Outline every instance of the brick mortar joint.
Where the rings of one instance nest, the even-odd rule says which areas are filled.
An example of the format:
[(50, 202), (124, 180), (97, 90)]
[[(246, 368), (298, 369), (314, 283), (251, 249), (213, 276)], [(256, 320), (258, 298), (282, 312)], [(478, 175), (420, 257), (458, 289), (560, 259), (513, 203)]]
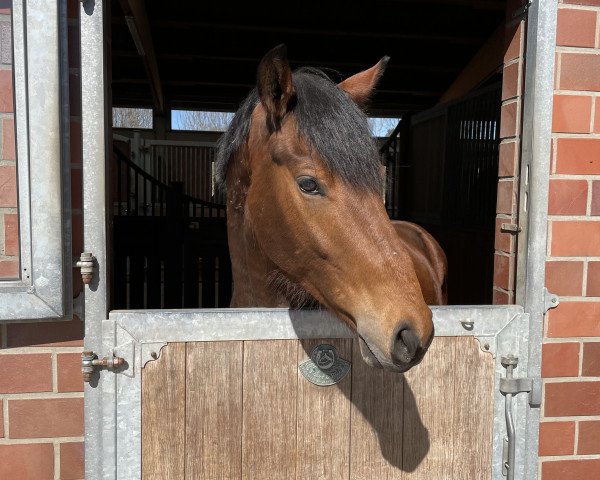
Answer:
[(556, 417), (543, 417), (542, 419), (543, 423), (562, 422), (573, 422), (600, 421), (600, 416), (594, 415), (582, 415), (576, 416), (570, 415), (572, 416)]
[(568, 46), (560, 45), (556, 45), (556, 53), (561, 54), (572, 54), (595, 55), (600, 55), (600, 48), (590, 47)]
[(588, 5), (568, 4), (562, 3), (558, 3), (558, 9), (561, 10), (578, 10), (589, 11), (600, 12), (600, 6)]
[(556, 461), (562, 461), (569, 460), (567, 461), (581, 460), (579, 461), (586, 460), (595, 460), (600, 459), (600, 454), (583, 455), (581, 454), (571, 454), (573, 455), (547, 456), (539, 456), (542, 458), (542, 462), (544, 463)]
[(506, 61), (504, 61), (503, 68), (506, 69), (506, 68), (516, 64), (521, 64), (523, 59), (520, 56)]
[(548, 216), (548, 222), (577, 222), (584, 223), (582, 222), (591, 223), (595, 223), (600, 222), (600, 216), (589, 215), (560, 215), (552, 214)]
[(84, 437), (50, 437), (30, 438), (24, 439), (4, 438), (0, 438), (0, 447), (1, 445), (42, 444), (52, 444), (56, 443), (60, 444), (73, 443), (80, 443), (84, 442)]
[(564, 89), (554, 88), (554, 96), (576, 96), (585, 97), (589, 96), (593, 99), (597, 98), (600, 94), (600, 91), (594, 90), (582, 90)]
[(0, 400), (6, 400), (5, 404), (12, 401), (31, 400), (52, 400), (75, 399), (84, 399), (84, 391), (76, 392), (60, 392), (47, 391), (43, 392), (15, 393), (0, 393)]
[[(570, 303), (596, 303), (594, 304), (600, 303), (600, 297), (592, 297), (572, 296), (568, 296), (564, 295), (566, 296), (560, 296), (560, 298), (561, 302)], [(556, 308), (560, 308), (560, 304), (559, 306)], [(572, 337), (575, 338), (580, 338), (578, 337)]]
[(59, 442), (54, 441), (53, 444), (54, 466), (54, 476), (55, 480), (60, 480), (61, 471), (60, 452), (60, 447), (58, 443)]
[(49, 354), (56, 353), (57, 355), (66, 354), (71, 354), (80, 353), (83, 351), (83, 347), (42, 347), (29, 346), (27, 347), (8, 347), (0, 349), (0, 355), (17, 355), (40, 354)]
[(588, 132), (583, 133), (561, 132), (552, 132), (552, 139), (558, 139), (556, 140), (565, 139), (581, 139), (600, 140), (600, 133), (596, 133)]
[(555, 173), (550, 175), (550, 180), (561, 180), (584, 181), (590, 181), (594, 182), (596, 181), (600, 181), (600, 175), (591, 175), (585, 174), (581, 175), (573, 174), (565, 174)]
[(543, 378), (543, 382), (546, 384), (573, 383), (596, 383), (600, 382), (600, 378), (593, 376), (578, 376), (574, 377), (547, 377)]
[[(600, 337), (545, 337), (544, 340), (544, 344), (550, 344), (573, 343), (579, 343), (583, 344), (592, 343), (600, 343)], [(560, 378), (559, 376), (555, 378)]]

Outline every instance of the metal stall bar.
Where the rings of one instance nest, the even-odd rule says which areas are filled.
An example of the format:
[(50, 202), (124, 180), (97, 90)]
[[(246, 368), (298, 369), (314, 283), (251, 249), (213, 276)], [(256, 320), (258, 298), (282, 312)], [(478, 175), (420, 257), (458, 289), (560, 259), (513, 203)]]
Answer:
[[(102, 0), (87, 0), (81, 2), (80, 14), (81, 36), (81, 74), (83, 170), (84, 186), (83, 190), (84, 218), (84, 243), (86, 252), (91, 252), (95, 258), (94, 264), (101, 267), (95, 273), (93, 281), (85, 291), (85, 334), (84, 351), (102, 352), (102, 321), (107, 317), (109, 296), (107, 264), (107, 248), (109, 244), (107, 237), (106, 186), (107, 150), (107, 107), (106, 80), (104, 21), (106, 2)], [(104, 444), (111, 445), (115, 442), (103, 442), (102, 434), (107, 412), (103, 412), (102, 394), (97, 372), (85, 386), (85, 479), (90, 480), (102, 479), (102, 468), (109, 464), (104, 463)], [(115, 384), (115, 379), (105, 376), (102, 382)]]
[[(519, 223), (522, 231), (518, 239), (516, 301), (530, 315), (528, 377), (534, 380), (541, 395), (541, 351), (544, 315), (547, 310), (545, 282), (545, 268), (547, 236), (547, 215), (550, 162), (557, 12), (557, 2), (550, 0), (538, 0), (532, 2), (528, 10), (526, 48), (526, 69), (523, 110)], [(537, 479), (539, 464), (538, 453), (540, 408), (526, 408), (527, 440), (527, 455), (525, 459), (525, 479)], [(532, 407), (541, 399), (534, 399)], [(558, 303), (556, 298), (553, 307)]]

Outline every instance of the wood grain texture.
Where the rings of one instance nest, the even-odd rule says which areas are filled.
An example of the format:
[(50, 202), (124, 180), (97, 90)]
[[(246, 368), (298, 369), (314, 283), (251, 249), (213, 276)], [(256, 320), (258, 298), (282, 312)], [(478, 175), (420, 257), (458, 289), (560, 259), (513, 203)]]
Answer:
[(297, 372), (297, 340), (283, 340), (279, 341), (244, 341), (242, 463), (242, 479), (292, 479), (296, 477), (296, 428)]
[[(311, 384), (298, 370), (297, 437), (298, 445), (296, 479), (322, 479), (341, 480), (349, 478), (350, 416), (350, 403), (352, 375), (350, 371), (338, 384), (324, 387)], [(308, 359), (311, 352), (317, 345), (325, 343), (335, 347), (340, 358), (348, 361), (352, 361), (352, 339), (322, 339), (320, 340), (302, 340), (298, 346), (298, 364)]]
[(456, 358), (453, 406), (454, 413), (452, 430), (454, 439), (453, 443), (454, 451), (453, 466), (454, 472), (452, 478), (459, 480), (477, 480), (490, 477), (491, 472), (494, 384), (495, 361), (491, 354), (481, 351), (478, 341), (470, 337), (455, 338)]
[(404, 443), (403, 466), (406, 479), (433, 480), (446, 480), (454, 478), (452, 464), (455, 438), (463, 433), (454, 431), (452, 398), (454, 393), (455, 349), (456, 337), (437, 337), (433, 342), (422, 363), (405, 373), (406, 383), (404, 397)]
[(148, 363), (142, 372), (142, 480), (180, 480), (185, 478), (185, 354), (186, 346), (182, 343), (172, 343), (162, 348), (160, 359)]
[[(440, 337), (435, 339), (422, 364), (402, 375), (368, 367), (363, 361), (356, 341), (351, 339), (224, 342), (173, 343), (164, 348), (158, 361), (148, 363), (142, 373), (142, 478), (146, 480), (197, 479), (284, 479), (445, 480), (452, 479), (477, 480), (489, 477), (491, 466), (491, 444), (493, 420), (494, 359), (482, 351), (475, 339), (462, 337)], [(307, 381), (298, 371), (298, 364), (307, 359), (314, 346), (322, 343), (334, 344), (342, 358), (352, 361), (352, 371), (338, 385), (319, 387)]]
[(369, 367), (364, 362), (360, 353), (358, 342), (353, 340), (351, 436), (350, 478), (354, 480), (387, 480), (403, 478), (402, 465), (403, 433), (403, 403), (404, 381), (403, 375)]
[(210, 479), (220, 480), (239, 479), (241, 475), (242, 388), (242, 370), (243, 342), (200, 342), (187, 344), (186, 438), (186, 479)]

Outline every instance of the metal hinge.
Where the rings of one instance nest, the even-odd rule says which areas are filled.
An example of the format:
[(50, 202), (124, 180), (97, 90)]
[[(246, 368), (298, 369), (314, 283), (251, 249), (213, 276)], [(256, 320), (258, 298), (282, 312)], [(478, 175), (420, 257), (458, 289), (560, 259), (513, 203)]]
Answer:
[(512, 19), (516, 19), (524, 15), (528, 10), (532, 3), (532, 0), (528, 0), (522, 5), (512, 13)]
[(520, 393), (529, 393), (529, 405), (538, 409), (541, 403), (542, 392), (540, 379), (522, 378), (513, 378), (513, 372), (518, 363), (518, 356), (510, 355), (501, 358), (501, 364), (506, 370), (506, 377), (500, 379), (499, 390), (505, 397), (505, 414), (507, 435), (504, 440), (503, 457), (503, 474), (509, 480), (513, 480), (515, 475), (516, 442), (513, 415), (512, 401), (514, 396)]
[(95, 268), (96, 259), (93, 254), (88, 252), (83, 252), (85, 253), (81, 253), (80, 260), (76, 262), (76, 267), (80, 267), (81, 271), (82, 280), (84, 284), (90, 284), (92, 279)]
[(88, 351), (84, 351), (81, 356), (82, 360), (82, 373), (84, 381), (89, 383), (96, 368), (104, 368), (115, 371), (125, 364), (125, 359), (121, 357), (104, 357), (98, 360), (98, 357), (94, 352)]

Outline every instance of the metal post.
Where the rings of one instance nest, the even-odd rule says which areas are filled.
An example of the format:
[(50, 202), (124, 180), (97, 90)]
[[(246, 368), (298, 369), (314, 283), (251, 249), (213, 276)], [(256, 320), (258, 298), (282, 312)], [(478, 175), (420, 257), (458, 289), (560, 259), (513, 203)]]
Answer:
[[(526, 218), (526, 246), (519, 245), (521, 261), (518, 277), (521, 285), (517, 293), (517, 303), (522, 304), (526, 313), (530, 313), (529, 340), (529, 350), (527, 368), (527, 376), (535, 382), (541, 382), (541, 349), (545, 308), (544, 290), (547, 237), (547, 215), (550, 163), (552, 115), (556, 34), (557, 3), (553, 0), (537, 0), (532, 3), (529, 9), (527, 22), (526, 61), (522, 147), (522, 183), (519, 215)], [(527, 450), (523, 459), (526, 479), (536, 479), (538, 474), (538, 436), (540, 413), (539, 408), (527, 408), (526, 431)]]
[[(97, 260), (97, 268), (89, 285), (85, 286), (85, 351), (102, 352), (102, 321), (107, 318), (109, 297), (107, 264), (107, 233), (105, 168), (107, 164), (106, 140), (107, 130), (106, 108), (107, 102), (105, 78), (106, 79), (104, 24), (105, 2), (101, 0), (86, 0), (81, 3), (80, 17), (81, 33), (81, 68), (83, 168), (84, 242), (86, 252), (92, 252)], [(100, 479), (102, 474), (103, 447), (102, 436), (102, 394), (97, 374), (85, 386), (85, 479), (90, 480)]]

